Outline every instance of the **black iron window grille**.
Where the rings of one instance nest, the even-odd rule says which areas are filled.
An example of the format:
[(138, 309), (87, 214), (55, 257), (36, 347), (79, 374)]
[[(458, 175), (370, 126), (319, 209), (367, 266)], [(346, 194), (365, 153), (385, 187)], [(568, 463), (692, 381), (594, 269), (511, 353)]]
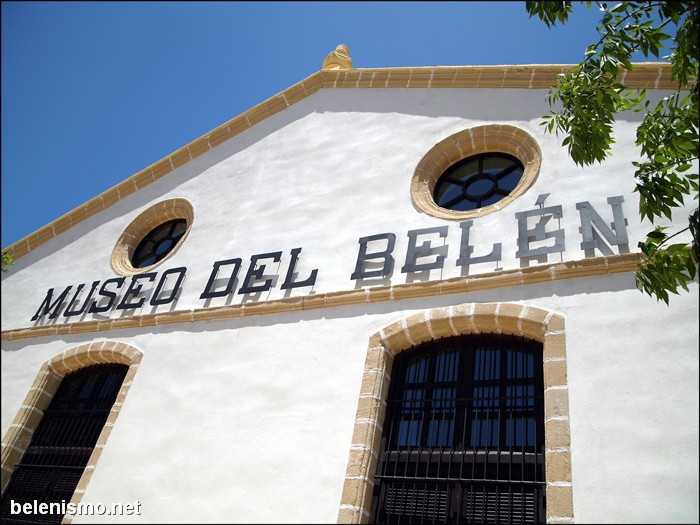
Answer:
[(155, 228), (145, 236), (136, 248), (132, 257), (132, 264), (134, 268), (144, 268), (157, 263), (167, 256), (175, 247), (180, 239), (185, 233), (187, 229), (187, 221), (184, 219), (175, 219), (162, 224)]
[(374, 523), (545, 523), (544, 424), (542, 359), (542, 343), (512, 336), (483, 334), (453, 337), (426, 343), (398, 355), (394, 362), (372, 504)]
[(450, 167), (437, 181), (433, 195), (437, 205), (447, 209), (459, 211), (468, 211), (484, 207), (495, 203), (507, 196), (512, 192), (520, 181), (524, 171), (524, 166), (516, 157), (502, 153), (486, 153), (470, 157), (458, 162)]
[[(2, 523), (61, 523), (64, 514), (56, 511), (67, 508), (110, 412), (129, 367), (122, 364), (105, 364), (83, 368), (65, 376), (33, 435), (2, 496), (1, 513)], [(25, 514), (16, 510), (28, 504), (40, 512)], [(45, 509), (53, 512), (41, 512), (40, 503), (46, 503)]]

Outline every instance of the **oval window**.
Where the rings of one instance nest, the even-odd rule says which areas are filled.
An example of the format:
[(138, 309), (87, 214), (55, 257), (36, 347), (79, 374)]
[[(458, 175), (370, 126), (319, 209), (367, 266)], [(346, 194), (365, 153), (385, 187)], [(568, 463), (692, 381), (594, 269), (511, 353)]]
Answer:
[(194, 223), (194, 208), (188, 200), (183, 198), (176, 198), (156, 203), (136, 217), (122, 233), (113, 250), (111, 263), (114, 270), (121, 275), (133, 275), (145, 272), (162, 263), (174, 255), (183, 243)]
[(132, 257), (132, 266), (135, 268), (143, 268), (157, 263), (169, 254), (177, 244), (178, 240), (183, 236), (187, 229), (187, 221), (184, 219), (177, 219), (167, 222), (159, 226), (146, 235), (136, 248)]
[(447, 137), (433, 146), (423, 157), (415, 169), (410, 188), (412, 202), (417, 209), (435, 217), (450, 220), (462, 220), (484, 216), (502, 209), (529, 189), (537, 179), (542, 159), (540, 147), (534, 137), (524, 130), (507, 124), (491, 124), (462, 130)]
[(464, 159), (451, 166), (437, 181), (434, 191), (434, 198), (437, 205), (446, 209), (460, 211), (469, 211), (493, 204), (497, 202), (510, 194), (521, 180), (524, 170), (524, 166), (516, 157), (501, 153), (485, 153)]

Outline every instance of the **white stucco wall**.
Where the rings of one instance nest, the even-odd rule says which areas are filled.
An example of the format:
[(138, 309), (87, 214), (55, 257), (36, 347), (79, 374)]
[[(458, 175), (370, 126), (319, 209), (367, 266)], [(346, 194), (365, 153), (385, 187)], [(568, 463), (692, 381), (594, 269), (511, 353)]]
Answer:
[[(427, 308), (472, 302), (515, 302), (552, 310), (566, 318), (574, 508), (576, 522), (693, 522), (698, 520), (698, 285), (666, 306), (636, 291), (631, 273), (461, 294), (205, 322), (2, 342), (2, 432), (7, 430), (42, 363), (73, 346), (97, 340), (119, 340), (144, 351), (144, 358), (82, 502), (141, 502), (141, 516), (119, 518), (124, 522), (334, 522), (337, 516), (369, 336), (397, 320)], [(292, 296), (352, 289), (359, 237), (388, 232), (397, 234), (395, 270), (385, 284), (409, 283), (413, 276), (399, 273), (406, 253), (408, 229), (447, 225), (449, 252), (443, 269), (430, 271), (430, 280), (463, 275), (456, 263), (461, 234), (458, 223), (433, 218), (413, 208), (408, 185), (418, 162), (435, 143), (466, 128), (493, 123), (514, 125), (533, 134), (543, 150), (542, 168), (533, 187), (505, 209), (474, 221), (470, 236), (476, 255), (488, 254), (494, 242), (502, 242), (503, 260), (471, 266), (470, 275), (518, 267), (516, 212), (532, 210), (539, 194), (550, 193), (545, 205), (562, 205), (563, 219), (550, 227), (566, 230), (566, 250), (541, 262), (584, 259), (576, 202), (589, 201), (606, 221), (613, 221), (607, 197), (622, 195), (631, 252), (651, 227), (639, 221), (630, 161), (636, 157), (634, 134), (636, 114), (618, 123), (615, 155), (607, 163), (583, 169), (574, 166), (556, 137), (543, 134), (539, 119), (547, 110), (543, 90), (420, 90), (320, 90), (22, 257), (2, 281), (2, 330), (27, 327), (48, 291), (115, 277), (109, 263), (113, 245), (126, 226), (142, 211), (167, 198), (187, 198), (196, 208), (193, 226), (182, 248), (157, 271), (186, 265), (188, 271), (179, 300), (158, 310), (147, 305), (135, 314), (241, 303), (242, 295), (200, 300), (215, 260), (243, 258), (238, 290), (252, 255), (282, 250), (276, 287), (249, 300), (279, 299), (291, 248), (304, 248), (297, 270), (301, 279), (318, 268), (315, 287), (291, 290)], [(79, 517), (74, 523), (114, 521), (114, 517)], [(100, 318), (96, 315), (69, 319), (75, 321)]]
[[(697, 432), (698, 327), (682, 320), (697, 298), (697, 290), (665, 307), (639, 295), (629, 274), (491, 291), (437, 298), (375, 304), (211, 322), (198, 326), (185, 324), (107, 334), (109, 338), (141, 348), (145, 355), (83, 501), (92, 503), (141, 502), (142, 516), (119, 519), (125, 521), (270, 523), (334, 522), (337, 514), (369, 335), (421, 309), (470, 302), (514, 301), (556, 311), (566, 317), (575, 517), (578, 522), (692, 522), (697, 513)], [(3, 358), (3, 427), (11, 419), (41, 364), (62, 350), (96, 339), (89, 334), (48, 341), (6, 343)], [(641, 319), (653, 319), (670, 330), (629, 330)], [(105, 522), (105, 518), (81, 517), (75, 522)]]
[[(550, 193), (545, 206), (562, 205), (561, 225), (550, 222), (548, 229), (565, 229), (567, 250), (562, 254), (550, 254), (545, 262), (582, 259), (580, 220), (575, 203), (589, 201), (605, 221), (613, 221), (608, 197), (622, 195), (631, 251), (651, 227), (640, 223), (630, 161), (638, 156), (634, 144), (635, 120), (620, 122), (614, 156), (603, 164), (581, 169), (575, 166), (556, 137), (543, 134), (539, 118), (547, 112), (543, 90), (504, 89), (498, 90), (348, 90), (322, 90), (264, 121), (87, 220), (20, 259), (11, 276), (3, 278), (3, 329), (26, 327), (52, 287), (55, 295), (72, 285), (71, 296), (79, 284), (102, 281), (115, 276), (110, 264), (111, 251), (119, 236), (135, 217), (157, 202), (174, 197), (191, 200), (196, 215), (186, 243), (157, 271), (186, 265), (187, 273), (179, 301), (159, 308), (147, 304), (134, 314), (189, 309), (243, 302), (245, 296), (236, 293), (226, 298), (200, 299), (215, 261), (239, 257), (243, 260), (236, 292), (242, 283), (252, 255), (282, 251), (280, 265), (268, 261), (267, 271), (280, 277), (272, 290), (244, 300), (284, 298), (285, 290), (281, 290), (293, 248), (303, 248), (297, 270), (301, 280), (318, 268), (315, 287), (290, 290), (292, 296), (352, 289), (356, 283), (350, 279), (358, 255), (358, 238), (385, 232), (396, 233), (395, 270), (390, 284), (405, 283), (410, 277), (399, 272), (405, 260), (408, 230), (447, 225), (449, 250), (444, 269), (430, 271), (430, 280), (461, 275), (456, 263), (461, 235), (458, 223), (431, 217), (414, 209), (410, 196), (410, 180), (420, 159), (436, 143), (460, 130), (490, 123), (512, 124), (534, 135), (544, 153), (538, 181), (524, 195), (503, 210), (474, 220), (470, 238), (477, 255), (488, 254), (494, 241), (502, 243), (503, 261), (472, 265), (470, 273), (485, 273), (497, 268), (518, 268), (517, 249), (518, 225), (514, 213), (535, 209), (539, 194)], [(113, 308), (108, 314), (75, 316), (70, 321), (120, 317)], [(679, 213), (677, 224), (683, 224), (688, 213)], [(144, 286), (152, 291), (156, 282)]]

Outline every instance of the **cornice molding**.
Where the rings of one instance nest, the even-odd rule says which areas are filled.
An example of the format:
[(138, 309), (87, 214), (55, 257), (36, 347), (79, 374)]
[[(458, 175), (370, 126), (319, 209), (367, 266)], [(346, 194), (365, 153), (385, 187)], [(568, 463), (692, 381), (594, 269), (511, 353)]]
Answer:
[(471, 276), (343, 291), (217, 307), (139, 315), (122, 318), (40, 326), (2, 331), (2, 340), (10, 341), (19, 339), (131, 329), (179, 323), (189, 323), (335, 307), (342, 306), (438, 296), (525, 285), (569, 279), (632, 272), (637, 269), (641, 257), (639, 253), (607, 256), (510, 270), (504, 270)]

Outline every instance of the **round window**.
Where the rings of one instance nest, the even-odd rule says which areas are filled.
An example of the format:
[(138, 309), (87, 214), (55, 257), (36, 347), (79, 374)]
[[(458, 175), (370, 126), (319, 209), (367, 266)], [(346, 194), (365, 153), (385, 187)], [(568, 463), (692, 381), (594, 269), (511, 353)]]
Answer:
[(437, 205), (446, 209), (460, 211), (469, 211), (493, 204), (509, 195), (519, 183), (524, 171), (524, 166), (516, 157), (501, 153), (485, 153), (464, 159), (451, 166), (437, 181), (434, 191), (434, 198)]
[(539, 172), (542, 156), (540, 148), (533, 136), (523, 129), (504, 124), (490, 124), (462, 130), (447, 137), (433, 146), (422, 158), (415, 169), (410, 188), (412, 202), (417, 209), (434, 217), (450, 220), (463, 220), (484, 216), (502, 209), (523, 194), (534, 184)]
[(145, 210), (130, 223), (118, 240), (113, 250), (111, 263), (114, 270), (121, 275), (133, 275), (146, 272), (165, 261), (174, 255), (183, 243), (191, 228), (194, 220), (194, 209), (192, 205), (187, 199), (177, 198), (157, 203)]
[(152, 230), (140, 243), (135, 250), (132, 259), (132, 266), (135, 268), (143, 268), (157, 263), (169, 254), (177, 244), (178, 240), (183, 236), (187, 229), (187, 221), (183, 219), (176, 219), (165, 223)]

